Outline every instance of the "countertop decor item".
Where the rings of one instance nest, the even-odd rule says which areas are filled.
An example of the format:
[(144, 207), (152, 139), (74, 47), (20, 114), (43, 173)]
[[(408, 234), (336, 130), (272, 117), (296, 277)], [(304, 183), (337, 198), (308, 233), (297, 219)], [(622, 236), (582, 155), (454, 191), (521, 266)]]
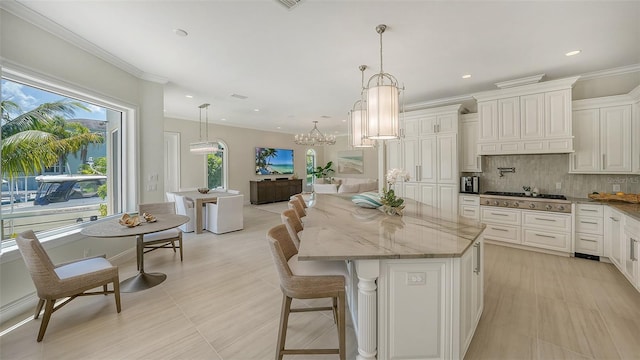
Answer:
[(388, 171), (386, 175), (386, 184), (388, 185), (383, 188), (383, 193), (380, 199), (382, 204), (380, 208), (382, 211), (389, 215), (400, 215), (401, 217), (404, 207), (404, 199), (396, 196), (393, 187), (398, 180), (409, 181), (409, 176), (407, 172), (400, 169), (395, 168)]
[(197, 191), (202, 194), (206, 194), (209, 193), (210, 189), (208, 188), (198, 188)]
[(618, 193), (614, 194), (604, 193), (591, 193), (593, 194), (588, 194), (588, 198), (595, 200), (604, 201), (621, 201), (631, 203), (640, 203), (639, 194), (632, 194)]
[(128, 227), (134, 227), (140, 225), (141, 222), (139, 216), (129, 216), (131, 215), (125, 213), (123, 215), (119, 221), (120, 225), (122, 225)]

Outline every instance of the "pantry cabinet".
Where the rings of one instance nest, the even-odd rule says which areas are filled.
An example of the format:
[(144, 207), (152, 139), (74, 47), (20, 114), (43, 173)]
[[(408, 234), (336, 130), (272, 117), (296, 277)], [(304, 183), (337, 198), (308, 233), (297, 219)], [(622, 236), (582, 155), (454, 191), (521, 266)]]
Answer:
[(569, 78), (496, 90), (480, 93), (474, 95), (478, 102), (479, 131), (478, 142), (478, 154), (483, 155), (524, 154), (549, 153), (569, 153), (573, 151), (573, 144), (571, 102), (571, 89), (578, 77)]
[(460, 115), (460, 150), (459, 154), (460, 164), (460, 172), (482, 172), (481, 159), (478, 153), (477, 145), (479, 133), (479, 127), (478, 114), (475, 113), (471, 114)]

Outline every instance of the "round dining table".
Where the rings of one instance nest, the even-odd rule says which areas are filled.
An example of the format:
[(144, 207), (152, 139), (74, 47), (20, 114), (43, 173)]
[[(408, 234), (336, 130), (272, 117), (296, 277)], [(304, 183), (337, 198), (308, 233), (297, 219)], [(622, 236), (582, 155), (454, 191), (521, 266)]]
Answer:
[(155, 286), (163, 282), (166, 278), (166, 274), (157, 272), (151, 273), (145, 272), (144, 268), (143, 243), (143, 236), (147, 234), (175, 228), (190, 221), (188, 216), (173, 214), (158, 214), (154, 217), (158, 220), (154, 222), (145, 222), (143, 219), (139, 226), (130, 227), (124, 226), (119, 223), (120, 218), (114, 218), (98, 221), (82, 229), (81, 234), (92, 237), (101, 238), (110, 238), (136, 236), (136, 248), (139, 272), (134, 276), (125, 280), (120, 283), (120, 292), (135, 292), (145, 290)]

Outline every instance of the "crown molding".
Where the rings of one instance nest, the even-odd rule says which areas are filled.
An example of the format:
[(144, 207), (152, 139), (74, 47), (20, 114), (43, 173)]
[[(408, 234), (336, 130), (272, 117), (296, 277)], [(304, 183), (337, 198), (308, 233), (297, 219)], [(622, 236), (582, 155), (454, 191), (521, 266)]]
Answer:
[(113, 55), (57, 23), (37, 12), (14, 0), (4, 0), (0, 2), (0, 8), (45, 31), (64, 40), (122, 70), (138, 78), (162, 84), (168, 83), (168, 79), (157, 75), (146, 73), (132, 65)]
[(626, 66), (609, 69), (601, 70), (587, 73), (580, 75), (578, 81), (582, 81), (612, 76), (625, 74), (635, 72), (640, 72), (640, 63)]
[(475, 101), (474, 97), (470, 94), (444, 98), (432, 100), (406, 105), (404, 107), (403, 112), (425, 109), (446, 105), (456, 104), (461, 103), (467, 101)]

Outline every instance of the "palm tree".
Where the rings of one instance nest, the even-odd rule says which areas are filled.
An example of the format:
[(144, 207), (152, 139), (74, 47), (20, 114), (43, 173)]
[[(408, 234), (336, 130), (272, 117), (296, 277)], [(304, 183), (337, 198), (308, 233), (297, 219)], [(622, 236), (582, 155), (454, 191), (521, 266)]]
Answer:
[(47, 167), (52, 165), (59, 161), (61, 154), (68, 153), (77, 145), (72, 138), (60, 138), (53, 133), (47, 132), (47, 127), (57, 117), (72, 117), (75, 113), (75, 109), (87, 109), (82, 103), (68, 100), (63, 100), (42, 104), (34, 109), (11, 118), (10, 112), (19, 112), (19, 106), (12, 101), (2, 100), (0, 104), (0, 118), (2, 122), (1, 133), (1, 155), (0, 167), (2, 174), (12, 179), (21, 174), (28, 175), (40, 173)]

